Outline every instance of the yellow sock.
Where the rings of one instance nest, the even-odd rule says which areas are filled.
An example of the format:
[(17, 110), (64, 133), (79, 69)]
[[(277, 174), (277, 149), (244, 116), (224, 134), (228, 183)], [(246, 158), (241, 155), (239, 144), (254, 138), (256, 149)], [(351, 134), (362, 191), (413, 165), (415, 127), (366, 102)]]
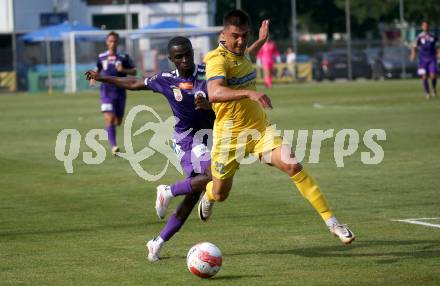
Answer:
[(213, 186), (213, 182), (211, 181), (206, 185), (206, 189), (205, 193), (208, 200), (208, 201), (213, 202), (215, 201), (215, 198), (212, 191)]
[(311, 176), (303, 169), (297, 173), (293, 176), (291, 178), (297, 187), (302, 196), (306, 198), (311, 204), (314, 208), (321, 216), (324, 221), (326, 221), (333, 216), (333, 212), (332, 212), (324, 195), (320, 190), (319, 187)]

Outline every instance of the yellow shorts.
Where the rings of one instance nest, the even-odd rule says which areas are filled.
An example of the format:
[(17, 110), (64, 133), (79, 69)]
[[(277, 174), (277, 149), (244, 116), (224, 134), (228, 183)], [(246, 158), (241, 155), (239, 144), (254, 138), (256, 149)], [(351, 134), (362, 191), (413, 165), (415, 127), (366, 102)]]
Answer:
[[(279, 131), (277, 133), (275, 126), (271, 125), (266, 127), (262, 132), (252, 129), (238, 133), (234, 132), (229, 133), (225, 132), (216, 132), (216, 128), (214, 128), (214, 136), (211, 154), (211, 166), (212, 176), (219, 179), (225, 179), (233, 176), (241, 164), (248, 164), (256, 160), (255, 158), (260, 158), (264, 153), (269, 152), (282, 145), (283, 141)], [(247, 156), (251, 154), (256, 157), (251, 158)]]

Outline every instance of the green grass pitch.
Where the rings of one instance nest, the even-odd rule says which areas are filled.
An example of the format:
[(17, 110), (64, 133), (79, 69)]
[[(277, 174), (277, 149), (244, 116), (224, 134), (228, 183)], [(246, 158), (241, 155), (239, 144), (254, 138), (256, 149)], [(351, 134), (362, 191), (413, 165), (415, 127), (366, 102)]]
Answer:
[[(362, 143), (356, 153), (344, 159), (345, 167), (337, 168), (333, 155), (333, 137), (322, 144), (319, 164), (308, 164), (308, 152), (303, 163), (317, 180), (339, 219), (350, 226), (359, 238), (350, 246), (344, 246), (328, 232), (320, 218), (300, 195), (286, 176), (275, 170), (257, 163), (243, 166), (237, 174), (233, 190), (227, 201), (216, 204), (211, 221), (202, 224), (194, 212), (179, 233), (167, 243), (162, 252), (163, 260), (153, 264), (146, 261), (145, 241), (158, 233), (165, 222), (158, 221), (154, 210), (155, 186), (164, 183), (171, 183), (183, 177), (172, 167), (158, 182), (146, 182), (135, 174), (127, 160), (112, 157), (108, 151), (106, 159), (101, 165), (86, 165), (81, 154), (90, 150), (83, 140), (89, 129), (104, 127), (97, 92), (70, 95), (60, 94), (30, 94), (0, 95), (0, 285), (305, 285), (440, 285), (440, 228), (396, 222), (391, 220), (414, 218), (440, 218), (440, 100), (424, 100), (420, 81), (405, 81), (331, 83), (277, 86), (269, 92), (275, 108), (268, 114), (279, 129), (301, 130), (354, 129), (359, 132), (361, 141), (366, 130), (373, 128), (385, 129), (387, 140), (379, 142), (385, 153), (384, 159), (379, 165), (363, 165), (360, 152), (368, 150)], [(223, 251), (224, 261), (221, 271), (212, 280), (202, 280), (187, 272), (185, 260), (187, 251), (194, 244), (201, 241), (213, 242)], [(73, 163), (74, 174), (67, 174), (62, 163), (54, 157), (56, 135), (64, 128), (76, 128), (82, 136), (80, 155)], [(144, 104), (152, 107), (165, 119), (171, 114), (164, 96), (147, 92), (131, 92), (128, 97), (127, 113), (134, 105)], [(143, 167), (153, 172), (161, 169), (166, 158), (161, 155), (155, 155), (143, 161)], [(146, 113), (135, 119), (138, 126), (150, 119)], [(135, 145), (138, 149), (145, 145), (147, 138), (136, 138)], [(118, 140), (122, 146), (122, 128), (118, 128)], [(440, 219), (424, 220), (440, 226)], [(181, 199), (175, 199), (171, 206), (172, 210)]]

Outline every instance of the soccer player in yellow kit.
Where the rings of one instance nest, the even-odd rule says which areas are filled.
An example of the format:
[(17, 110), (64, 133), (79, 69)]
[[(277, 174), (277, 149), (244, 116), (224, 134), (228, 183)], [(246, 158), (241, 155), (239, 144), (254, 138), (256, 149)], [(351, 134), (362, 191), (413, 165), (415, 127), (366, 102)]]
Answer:
[[(300, 192), (311, 204), (325, 222), (331, 233), (337, 236), (345, 244), (350, 244), (356, 237), (346, 225), (341, 224), (335, 217), (318, 185), (297, 160), (290, 146), (283, 144), (282, 137), (276, 134), (274, 127), (270, 125), (266, 113), (263, 108), (272, 108), (271, 101), (267, 95), (256, 90), (256, 72), (250, 60), (258, 49), (252, 49), (254, 54), (249, 54), (247, 47), (249, 31), (249, 17), (243, 10), (233, 10), (225, 15), (223, 21), (224, 28), (221, 34), (221, 40), (218, 47), (207, 54), (205, 58), (209, 97), (216, 115), (214, 126), (214, 135), (211, 156), (212, 163), (211, 167), (213, 180), (206, 186), (205, 193), (199, 204), (199, 216), (204, 222), (210, 217), (214, 202), (224, 201), (228, 196), (232, 186), (234, 174), (239, 167), (240, 161), (245, 155), (252, 154), (258, 156), (262, 162), (275, 167), (288, 175)], [(264, 20), (260, 28), (259, 39), (253, 44), (261, 47), (268, 38), (269, 20)]]

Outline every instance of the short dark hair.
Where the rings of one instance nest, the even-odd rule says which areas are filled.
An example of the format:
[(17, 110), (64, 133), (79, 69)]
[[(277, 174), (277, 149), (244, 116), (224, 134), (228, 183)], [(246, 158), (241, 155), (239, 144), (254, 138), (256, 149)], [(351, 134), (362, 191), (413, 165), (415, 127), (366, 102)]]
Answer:
[(223, 25), (226, 26), (231, 25), (239, 27), (248, 26), (250, 25), (250, 22), (248, 14), (242, 10), (237, 9), (231, 11), (226, 14), (225, 15), (223, 19)]
[(192, 46), (191, 42), (188, 38), (181, 36), (177, 36), (173, 38), (168, 42), (168, 52), (170, 52), (171, 48), (175, 46), (182, 46), (187, 45), (192, 48)]
[(111, 31), (111, 32), (107, 34), (106, 39), (107, 39), (111, 36), (115, 36), (118, 40), (119, 38), (119, 34), (113, 31)]

